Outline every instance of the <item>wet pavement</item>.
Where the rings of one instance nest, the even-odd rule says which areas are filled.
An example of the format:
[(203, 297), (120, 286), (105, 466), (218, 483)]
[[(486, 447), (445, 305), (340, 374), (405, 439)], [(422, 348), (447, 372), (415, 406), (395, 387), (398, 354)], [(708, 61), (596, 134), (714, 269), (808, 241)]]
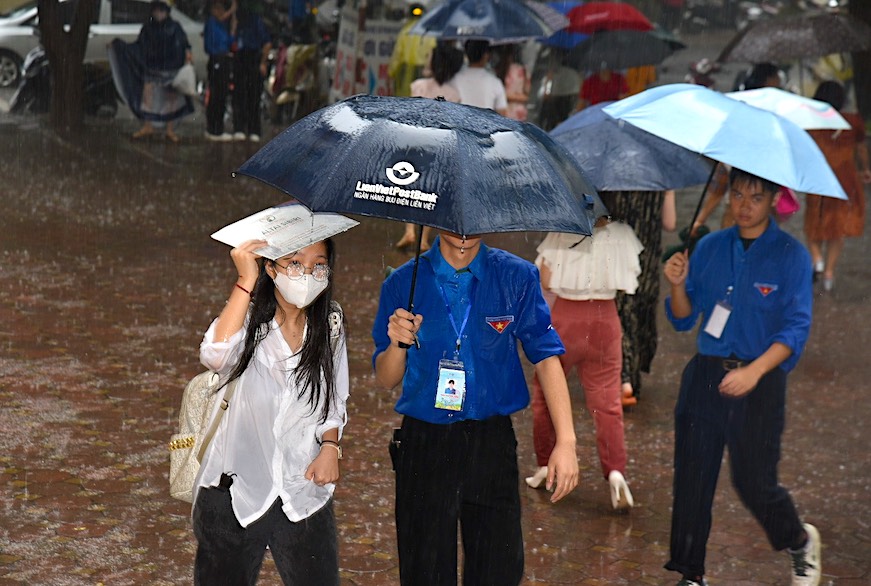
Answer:
[[(201, 371), (196, 352), (203, 332), (228, 295), (235, 277), (227, 248), (207, 236), (230, 221), (283, 200), (280, 194), (246, 178), (232, 179), (229, 173), (259, 148), (249, 143), (207, 144), (199, 136), (200, 122), (186, 121), (179, 146), (157, 139), (140, 143), (126, 138), (137, 127), (132, 120), (92, 121), (75, 141), (60, 140), (33, 121), (0, 117), (0, 189), (4, 205), (0, 231), (0, 584), (55, 585), (170, 585), (190, 583), (195, 542), (190, 530), (189, 506), (168, 497), (168, 440), (175, 427), (182, 389), (189, 378)], [(868, 235), (848, 241), (833, 293), (817, 296), (812, 334), (805, 355), (791, 378), (781, 477), (806, 520), (819, 526), (823, 540), (823, 584), (858, 585), (871, 583), (871, 475), (867, 462), (869, 404), (866, 395), (870, 334)], [(628, 515), (611, 512), (606, 482), (599, 473), (592, 430), (576, 380), (571, 381), (582, 478), (578, 490), (554, 506), (543, 492), (522, 487), (527, 584), (670, 584), (677, 578), (661, 569), (667, 555), (671, 488), (672, 414), (680, 371), (694, 349), (693, 336), (674, 334), (659, 314), (661, 344), (639, 404), (626, 413), (626, 436), (630, 460), (627, 474), (637, 505)], [(338, 237), (337, 297), (348, 313), (352, 383), (342, 480), (336, 492), (342, 584), (363, 586), (398, 584), (393, 518), (393, 480), (386, 448), (391, 428), (400, 420), (392, 409), (395, 393), (374, 390), (369, 360), (372, 346), (369, 332), (385, 267), (401, 264), (408, 257), (392, 248), (403, 228), (392, 222), (365, 219), (359, 227)], [(762, 532), (731, 490), (725, 468), (716, 499), (708, 559), (710, 583), (726, 585), (789, 584), (787, 556), (770, 551)], [(522, 475), (534, 469), (529, 410), (514, 416)], [(531, 259), (541, 234), (496, 235), (487, 241)], [(679, 193), (679, 219), (688, 223), (698, 190)], [(280, 584), (273, 566), (267, 560), (260, 583)], [(800, 214), (785, 226), (800, 236)]]

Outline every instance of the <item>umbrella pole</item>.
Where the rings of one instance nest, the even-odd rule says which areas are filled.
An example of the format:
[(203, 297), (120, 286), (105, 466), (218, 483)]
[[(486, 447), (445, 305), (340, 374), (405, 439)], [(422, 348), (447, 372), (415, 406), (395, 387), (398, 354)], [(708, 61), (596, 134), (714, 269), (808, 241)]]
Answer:
[(411, 285), (407, 307), (408, 312), (413, 313), (414, 303), (414, 295), (418, 270), (419, 258), (421, 250), (423, 233), (423, 227), (422, 225), (417, 233), (417, 237), (412, 275)]
[[(416, 286), (416, 282), (423, 235), (423, 226), (420, 226), (420, 229), (417, 234), (417, 239), (415, 249), (415, 253), (409, 297), (407, 308), (408, 311), (413, 314), (414, 304), (414, 294)], [(410, 348), (410, 345), (400, 342), (399, 345), (402, 348)], [(415, 343), (419, 348), (419, 343), (416, 338)]]
[(699, 215), (709, 187), (720, 163), (716, 160), (701, 194), (701, 195), (689, 226), (689, 232), (687, 240), (687, 248), (689, 247), (689, 243), (692, 237), (692, 230)]

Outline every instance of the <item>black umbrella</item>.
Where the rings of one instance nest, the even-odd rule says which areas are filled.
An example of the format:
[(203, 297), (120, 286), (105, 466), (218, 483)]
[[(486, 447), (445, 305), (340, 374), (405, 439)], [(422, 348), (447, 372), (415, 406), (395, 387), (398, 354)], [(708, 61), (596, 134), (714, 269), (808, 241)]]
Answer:
[(357, 214), (431, 226), (462, 235), (517, 231), (556, 231), (590, 235), (592, 231), (591, 208), (597, 199), (595, 190), (569, 153), (536, 126), (506, 118), (489, 110), (438, 100), (360, 95), (349, 98), (308, 115), (277, 136), (240, 167), (238, 173), (254, 177), (298, 199), (314, 211)]
[(840, 53), (871, 50), (871, 27), (861, 21), (841, 13), (824, 12), (804, 14), (756, 22), (737, 34), (725, 47), (718, 58), (719, 62), (779, 63)]
[(567, 55), (565, 63), (580, 70), (598, 70), (603, 62), (611, 69), (623, 69), (647, 65), (657, 65), (676, 51), (687, 46), (676, 39), (665, 36), (661, 33), (654, 31), (617, 30), (597, 32), (574, 47)]

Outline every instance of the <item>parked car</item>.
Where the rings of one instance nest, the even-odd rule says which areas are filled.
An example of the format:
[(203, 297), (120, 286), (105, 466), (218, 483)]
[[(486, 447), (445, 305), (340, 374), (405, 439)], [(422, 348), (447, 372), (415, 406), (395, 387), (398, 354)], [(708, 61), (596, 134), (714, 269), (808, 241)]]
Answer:
[[(84, 62), (89, 63), (103, 63), (108, 61), (106, 47), (114, 38), (120, 38), (127, 42), (135, 42), (143, 23), (150, 17), (150, 0), (100, 0), (100, 7), (95, 21), (91, 26)], [(6, 15), (0, 16), (0, 87), (13, 87), (19, 83), (24, 56), (39, 44), (38, 18), (36, 0), (32, 1)], [(192, 48), (195, 68), (199, 79), (205, 79), (208, 58), (204, 50), (202, 35), (203, 24), (189, 17), (174, 7), (170, 16), (179, 23), (185, 31)], [(69, 24), (74, 14), (76, 0), (61, 1), (65, 23)]]

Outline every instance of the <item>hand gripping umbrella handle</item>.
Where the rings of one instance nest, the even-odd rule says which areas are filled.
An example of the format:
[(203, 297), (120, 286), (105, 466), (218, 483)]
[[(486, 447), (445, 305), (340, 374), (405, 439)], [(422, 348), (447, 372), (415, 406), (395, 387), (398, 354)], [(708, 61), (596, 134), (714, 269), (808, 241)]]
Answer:
[[(418, 269), (419, 259), (421, 249), (423, 233), (423, 228), (421, 225), (421, 229), (418, 231), (415, 251), (415, 255), (413, 267), (411, 284), (407, 309), (409, 312), (413, 313), (414, 303), (413, 304)], [(412, 346), (403, 342), (399, 342), (399, 348), (407, 349)], [(415, 335), (415, 346), (419, 348), (420, 346), (419, 341)]]

